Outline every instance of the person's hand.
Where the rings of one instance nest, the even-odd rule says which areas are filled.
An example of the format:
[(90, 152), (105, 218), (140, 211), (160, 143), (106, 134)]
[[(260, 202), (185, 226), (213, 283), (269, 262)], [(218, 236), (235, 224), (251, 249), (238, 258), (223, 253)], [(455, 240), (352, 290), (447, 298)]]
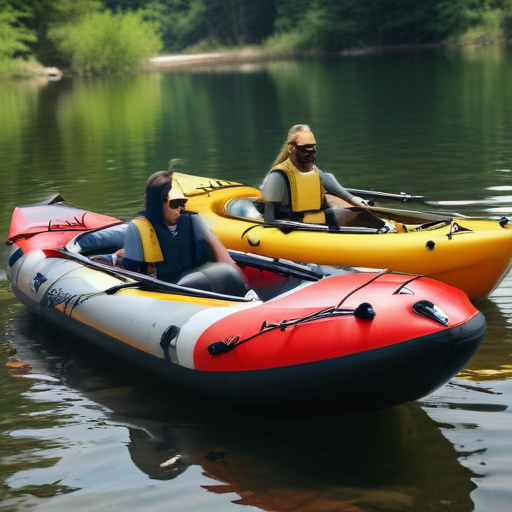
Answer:
[(371, 205), (367, 202), (367, 201), (362, 198), (358, 196), (354, 196), (355, 207), (356, 206), (363, 207), (367, 207)]

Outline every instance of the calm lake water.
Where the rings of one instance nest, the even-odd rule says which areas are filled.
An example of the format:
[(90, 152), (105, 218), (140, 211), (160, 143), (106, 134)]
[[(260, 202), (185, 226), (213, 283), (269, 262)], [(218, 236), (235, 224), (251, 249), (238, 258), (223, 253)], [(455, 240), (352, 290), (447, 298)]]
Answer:
[[(356, 512), (447, 511), (452, 512), (509, 510), (512, 499), (512, 276), (508, 276), (489, 299), (477, 304), (487, 317), (488, 329), (482, 346), (459, 377), (421, 401), (375, 413), (294, 420), (257, 420), (223, 413), (200, 404), (98, 352), (82, 347), (64, 334), (38, 322), (14, 298), (4, 277), (6, 249), (0, 267), (0, 511), (197, 511)], [(58, 192), (76, 206), (127, 218), (140, 209), (146, 178), (175, 158), (181, 171), (258, 185), (280, 148), (290, 125), (307, 122), (314, 129), (318, 144), (317, 163), (347, 186), (420, 194), (453, 210), (499, 217), (512, 214), (512, 49), (489, 46), (386, 55), (278, 61), (104, 78), (66, 78), (57, 82), (0, 82), (0, 233), (6, 238), (13, 207), (36, 202)], [(16, 350), (16, 358), (31, 365), (27, 370), (14, 370), (4, 366)], [(164, 469), (159, 464), (179, 455), (179, 462)]]

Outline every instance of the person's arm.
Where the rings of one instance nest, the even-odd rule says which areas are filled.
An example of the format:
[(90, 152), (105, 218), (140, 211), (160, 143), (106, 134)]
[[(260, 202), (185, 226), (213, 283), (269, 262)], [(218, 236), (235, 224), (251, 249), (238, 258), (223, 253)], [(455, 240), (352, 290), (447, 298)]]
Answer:
[(81, 236), (77, 239), (83, 253), (89, 254), (108, 253), (113, 253), (124, 247), (124, 237), (129, 225), (125, 223), (113, 226), (88, 233)]
[(276, 223), (275, 212), (276, 203), (272, 202), (265, 202), (264, 205), (264, 221), (267, 223)]
[(124, 236), (124, 248), (125, 250), (122, 261), (122, 267), (128, 270), (145, 274), (150, 274), (149, 264), (144, 262), (143, 249), (139, 229), (129, 221)]
[(288, 190), (284, 176), (279, 172), (270, 172), (265, 178), (260, 188), (261, 190), (262, 198), (264, 202), (264, 221), (268, 223), (274, 223), (279, 222), (276, 218), (275, 212), (278, 207), (286, 201)]
[(322, 184), (327, 193), (337, 196), (351, 204), (355, 206), (365, 207), (369, 205), (361, 197), (355, 196), (343, 187), (337, 180), (334, 175), (325, 172), (317, 168), (320, 174), (321, 178)]

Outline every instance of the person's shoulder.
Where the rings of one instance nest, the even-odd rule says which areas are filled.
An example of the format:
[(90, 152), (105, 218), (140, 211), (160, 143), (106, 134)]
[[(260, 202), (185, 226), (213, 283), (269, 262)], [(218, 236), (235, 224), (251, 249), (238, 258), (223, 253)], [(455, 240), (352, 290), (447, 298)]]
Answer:
[(203, 222), (200, 216), (197, 212), (193, 211), (182, 211), (182, 212), (178, 220), (178, 224), (181, 228), (185, 228), (189, 226), (193, 229), (197, 228), (197, 226), (200, 226)]
[(286, 179), (284, 174), (281, 170), (277, 169), (273, 169), (266, 177), (263, 184), (266, 188), (271, 187), (280, 186), (286, 183)]
[(141, 220), (139, 219), (143, 219), (147, 220), (146, 216), (144, 211), (141, 211), (132, 216), (132, 218), (126, 223), (131, 224), (135, 221), (135, 223), (139, 221)]
[(187, 212), (180, 217), (180, 219), (184, 215), (186, 215), (187, 220), (188, 220), (194, 225), (206, 225), (205, 221), (202, 218), (198, 212), (192, 211), (194, 212)]
[(275, 174), (286, 170), (291, 166), (289, 165), (294, 166), (292, 165), (289, 159), (286, 160), (280, 163), (273, 165), (273, 166), (270, 172)]
[(265, 181), (269, 180), (273, 180), (277, 181), (282, 180), (285, 178), (285, 173), (282, 169), (278, 168), (273, 168), (266, 176)]
[(189, 221), (193, 220), (200, 219), (200, 216), (198, 212), (194, 211), (190, 211), (186, 210), (188, 211), (182, 211), (179, 220), (185, 221)]
[(128, 223), (129, 226), (135, 226), (139, 227), (140, 226), (151, 225), (151, 223), (144, 214), (136, 214)]

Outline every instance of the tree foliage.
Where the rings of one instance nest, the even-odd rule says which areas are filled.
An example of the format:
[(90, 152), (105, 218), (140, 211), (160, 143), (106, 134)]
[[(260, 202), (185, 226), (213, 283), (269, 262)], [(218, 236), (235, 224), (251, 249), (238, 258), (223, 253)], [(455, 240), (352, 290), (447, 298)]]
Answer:
[(9, 3), (0, 4), (0, 77), (29, 77), (42, 72), (42, 67), (30, 57), (30, 44), (36, 40), (36, 36), (23, 22), (27, 15), (27, 13), (15, 8)]
[(295, 32), (303, 34), (300, 40), (302, 46), (325, 51), (337, 51), (345, 48), (356, 47), (427, 44), (443, 42), (448, 37), (464, 32), (472, 24), (471, 9), (473, 0), (314, 0), (308, 2), (304, 0), (279, 0), (276, 24), (276, 32), (282, 36)]
[(27, 14), (19, 10), (15, 10), (11, 5), (7, 4), (0, 6), (0, 58), (10, 58), (28, 53), (30, 49), (28, 45), (36, 40), (35, 34), (22, 23), (23, 19), (27, 17)]
[(162, 46), (157, 27), (152, 23), (144, 20), (139, 12), (114, 13), (107, 10), (100, 12), (93, 12), (82, 17), (79, 22), (62, 25), (50, 31), (49, 36), (55, 43), (57, 47), (67, 59), (72, 69), (78, 73), (85, 74), (128, 71), (137, 67), (143, 59), (156, 55), (161, 50)]
[(271, 49), (336, 52), (347, 48), (431, 44), (452, 40), (472, 27), (492, 19), (495, 26), (501, 24), (497, 32), (512, 33), (512, 0), (79, 0), (0, 0), (0, 55), (31, 53), (44, 64), (64, 66), (72, 62), (74, 69), (101, 71), (112, 65), (118, 70), (130, 67), (129, 63), (159, 47), (157, 32), (162, 37), (164, 51), (171, 52), (189, 50), (202, 51), (259, 44)]
[(47, 65), (62, 64), (58, 51), (48, 36), (49, 31), (53, 28), (61, 25), (76, 22), (88, 13), (96, 11), (102, 8), (101, 0), (1, 0), (10, 4), (15, 8), (24, 13), (23, 23), (28, 30), (35, 35), (35, 39), (30, 45), (32, 51), (38, 60)]
[[(139, 2), (146, 18), (159, 21), (162, 28), (162, 35), (165, 47), (169, 51), (181, 51), (187, 48), (199, 45), (208, 48), (260, 44), (273, 32), (275, 17), (275, 0), (169, 0), (165, 1), (157, 0), (143, 0)], [(113, 0), (104, 0), (107, 5), (117, 3), (119, 9), (133, 4), (135, 0), (125, 0), (119, 3)]]

